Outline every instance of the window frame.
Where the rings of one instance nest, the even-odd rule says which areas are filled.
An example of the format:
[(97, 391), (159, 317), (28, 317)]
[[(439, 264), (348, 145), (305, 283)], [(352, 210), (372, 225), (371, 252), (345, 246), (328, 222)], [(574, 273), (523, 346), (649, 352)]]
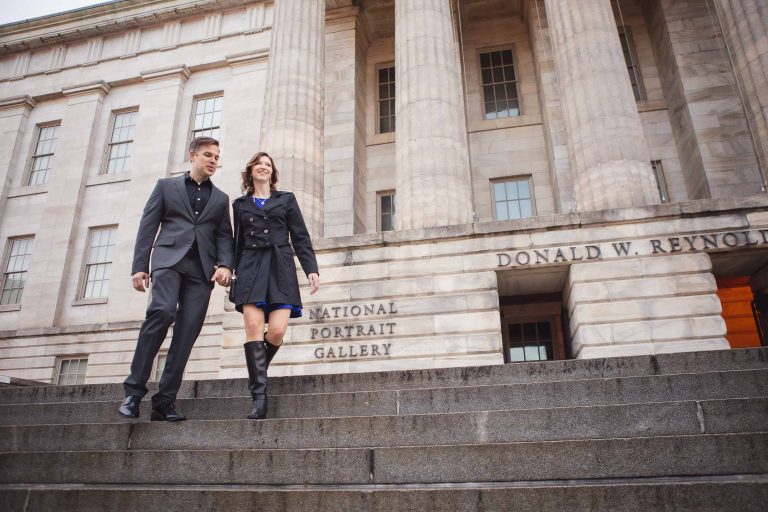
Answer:
[[(50, 178), (50, 172), (54, 169), (52, 166), (48, 168), (45, 182), (41, 183), (30, 183), (33, 173), (34, 162), (37, 157), (50, 156), (51, 162), (55, 156), (55, 143), (54, 146), (54, 152), (38, 155), (36, 153), (37, 147), (40, 141), (40, 137), (44, 129), (52, 127), (60, 128), (62, 124), (61, 119), (36, 124), (34, 136), (32, 140), (32, 145), (29, 153), (29, 157), (26, 164), (22, 182), (22, 187), (42, 187), (47, 186)], [(57, 138), (53, 138), (54, 141), (60, 140)]]
[[(520, 88), (521, 79), (519, 71), (517, 45), (512, 43), (486, 47), (480, 47), (476, 48), (475, 54), (477, 61), (477, 79), (480, 119), (484, 122), (498, 122), (507, 119), (512, 119), (519, 118), (525, 115)], [(487, 118), (485, 108), (486, 103), (485, 98), (483, 77), (482, 74), (482, 54), (504, 51), (510, 51), (512, 55), (512, 63), (515, 73), (515, 89), (517, 94), (518, 114), (504, 117)]]
[(665, 176), (663, 163), (661, 159), (650, 160), (650, 163), (658, 194), (662, 204), (666, 204), (670, 203), (669, 189), (667, 183), (666, 177)]
[[(133, 145), (135, 144), (136, 129), (138, 125), (138, 120), (139, 106), (134, 106), (111, 111), (111, 117), (107, 134), (107, 138), (102, 159), (102, 164), (99, 171), (99, 175), (112, 176), (129, 175), (132, 171), (131, 166), (127, 170), (112, 172), (108, 172), (110, 150), (113, 145), (124, 144), (129, 143)], [(111, 142), (117, 118), (120, 114), (134, 113), (137, 114), (134, 126), (134, 138), (129, 141), (123, 141), (116, 143)], [(134, 155), (131, 156), (132, 160)]]
[[(492, 216), (494, 221), (510, 221), (531, 218), (538, 216), (534, 190), (533, 176), (529, 174), (530, 175), (522, 175), (502, 177), (490, 179), (489, 181), (491, 197), (491, 204)], [(497, 218), (496, 202), (497, 203), (495, 194), (494, 185), (500, 183), (524, 181), (524, 180), (528, 182), (528, 186), (531, 205), (531, 217), (522, 217), (502, 219)]]
[[(74, 305), (78, 305), (100, 303), (107, 303), (109, 295), (98, 296), (94, 297), (86, 297), (85, 294), (87, 286), (88, 270), (90, 263), (88, 262), (94, 233), (98, 231), (114, 230), (116, 237), (118, 232), (118, 224), (111, 224), (109, 225), (89, 227), (83, 254), (80, 275), (76, 297)], [(115, 249), (117, 246), (117, 240), (115, 240)], [(107, 263), (113, 264), (114, 260)], [(93, 265), (102, 264), (100, 263), (94, 263)], [(109, 279), (111, 282), (111, 273)]]
[[(627, 63), (625, 58), (625, 64), (627, 64), (627, 68), (629, 71), (629, 65), (632, 65), (634, 74), (637, 81), (638, 94), (639, 98), (635, 98), (635, 102), (642, 102), (648, 99), (644, 84), (639, 60), (637, 55), (636, 46), (633, 35), (632, 27), (627, 25), (617, 26), (620, 46), (622, 35), (626, 41), (631, 62)], [(627, 76), (630, 80), (630, 85), (632, 89), (634, 99), (634, 89), (628, 72)], [(622, 57), (624, 52), (622, 46)]]
[[(13, 246), (13, 242), (21, 240), (28, 240), (34, 245), (35, 235), (21, 235), (19, 236), (9, 237), (6, 242), (2, 260), (2, 272), (0, 275), (0, 296), (5, 286), (8, 273), (7, 267), (10, 260)], [(23, 296), (23, 291), (24, 287), (22, 287), (22, 297), (19, 298), (19, 301), (11, 304), (0, 304), (0, 311), (12, 311), (21, 309), (21, 300)], [(30, 259), (33, 253), (31, 252), (34, 248), (33, 246), (29, 253)], [(23, 272), (28, 273), (30, 269), (28, 269)]]
[[(53, 383), (58, 386), (65, 385), (83, 385), (87, 375), (87, 371), (89, 360), (89, 354), (75, 354), (69, 355), (65, 355), (57, 356), (55, 365), (54, 366), (54, 370)], [(67, 361), (82, 361), (85, 360), (85, 371), (83, 374), (83, 382), (81, 383), (76, 382), (64, 384), (61, 383), (61, 374), (63, 363)], [(79, 376), (79, 373), (74, 374)]]
[[(384, 63), (379, 63), (374, 66), (374, 98), (376, 114), (375, 121), (375, 135), (383, 134), (396, 133), (396, 112), (394, 110), (396, 107), (396, 94), (397, 83), (395, 62), (382, 62)], [(381, 102), (384, 101), (380, 99), (379, 92), (380, 83), (379, 80), (379, 72), (384, 69), (393, 69), (395, 74), (395, 79), (391, 82), (386, 83), (392, 83), (395, 89), (395, 94), (392, 98), (387, 98), (387, 101), (393, 101), (393, 111), (390, 116), (392, 123), (395, 127), (390, 130), (385, 132), (381, 131)]]
[(392, 229), (387, 231), (396, 231), (396, 216), (397, 212), (396, 205), (396, 191), (392, 189), (387, 190), (377, 191), (376, 196), (377, 225), (377, 232), (386, 232), (382, 230), (382, 198), (391, 196), (393, 199), (393, 210), (390, 215), (392, 216)]
[[(195, 138), (195, 120), (198, 102), (219, 97), (222, 99), (222, 107), (221, 112), (223, 117), (223, 105), (224, 93), (223, 90), (196, 95), (192, 97), (192, 102), (190, 112), (189, 127), (187, 131), (187, 143), (184, 148), (184, 160), (185, 162), (189, 161), (188, 147), (190, 142)], [(221, 119), (217, 128), (220, 132), (222, 126)], [(219, 137), (213, 137), (221, 142), (219, 133)], [(212, 128), (207, 128), (204, 130), (208, 130)]]

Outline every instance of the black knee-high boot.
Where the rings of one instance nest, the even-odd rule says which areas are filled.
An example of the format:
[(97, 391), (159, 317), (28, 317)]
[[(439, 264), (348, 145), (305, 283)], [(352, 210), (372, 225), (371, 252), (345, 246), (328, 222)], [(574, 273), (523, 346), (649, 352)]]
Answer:
[(267, 411), (267, 350), (263, 341), (251, 341), (244, 344), (245, 355), (249, 377), (249, 389), (253, 401), (251, 413), (248, 415), (248, 419), (265, 419)]
[(266, 349), (267, 354), (266, 358), (267, 364), (267, 368), (268, 368), (273, 358), (280, 348), (281, 345), (274, 345), (268, 341), (265, 331), (265, 342), (264, 342)]

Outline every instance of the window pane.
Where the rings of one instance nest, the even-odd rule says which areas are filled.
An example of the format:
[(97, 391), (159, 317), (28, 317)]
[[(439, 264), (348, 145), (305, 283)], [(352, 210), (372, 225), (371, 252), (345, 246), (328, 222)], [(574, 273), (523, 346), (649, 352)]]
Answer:
[(509, 219), (509, 216), (506, 202), (496, 202), (496, 220), (505, 220)]
[(530, 198), (530, 193), (528, 180), (520, 180), (515, 183), (517, 184), (518, 196), (520, 198)]
[(502, 201), (507, 199), (505, 188), (505, 183), (494, 183), (493, 188), (494, 186), (494, 197), (495, 201)]
[(525, 346), (525, 361), (535, 361), (540, 360), (539, 353), (539, 346)]
[(522, 200), (518, 202), (520, 210), (520, 218), (525, 218), (533, 216), (531, 200)]
[(525, 362), (525, 352), (523, 347), (510, 347), (510, 362)]
[(509, 215), (508, 219), (516, 219), (521, 218), (520, 204), (519, 201), (511, 201), (507, 203), (508, 205)]

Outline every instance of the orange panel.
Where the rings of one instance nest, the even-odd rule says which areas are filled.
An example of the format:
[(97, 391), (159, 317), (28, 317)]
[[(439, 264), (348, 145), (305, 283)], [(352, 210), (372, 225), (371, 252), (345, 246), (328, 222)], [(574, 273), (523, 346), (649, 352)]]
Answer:
[(720, 298), (721, 302), (725, 302), (746, 301), (751, 303), (753, 299), (753, 293), (750, 287), (742, 287), (738, 288), (721, 288), (717, 290), (717, 294)]
[(723, 309), (722, 315), (725, 321), (727, 329), (726, 338), (732, 348), (760, 347), (760, 341), (754, 317), (752, 313), (751, 303), (754, 297), (753, 292), (749, 284), (749, 277), (739, 277), (717, 278), (718, 287), (717, 294), (720, 298)]

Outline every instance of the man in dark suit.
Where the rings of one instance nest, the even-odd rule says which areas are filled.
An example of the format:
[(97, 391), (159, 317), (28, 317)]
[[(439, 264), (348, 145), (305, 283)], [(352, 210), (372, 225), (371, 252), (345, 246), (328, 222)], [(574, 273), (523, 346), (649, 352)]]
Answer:
[(174, 403), (190, 353), (203, 325), (214, 281), (223, 286), (229, 285), (233, 266), (233, 241), (228, 196), (212, 184), (210, 179), (216, 172), (220, 152), (218, 140), (208, 137), (198, 137), (191, 141), (189, 148), (190, 170), (183, 175), (159, 180), (145, 206), (135, 244), (132, 278), (134, 289), (143, 292), (152, 282), (152, 299), (141, 327), (129, 377), (124, 381), (125, 399), (119, 410), (120, 416), (138, 418), (140, 401), (148, 392), (146, 385), (157, 353), (166, 336), (168, 328), (175, 322), (172, 339), (157, 393), (152, 398), (151, 421), (181, 421), (187, 419), (175, 410)]

